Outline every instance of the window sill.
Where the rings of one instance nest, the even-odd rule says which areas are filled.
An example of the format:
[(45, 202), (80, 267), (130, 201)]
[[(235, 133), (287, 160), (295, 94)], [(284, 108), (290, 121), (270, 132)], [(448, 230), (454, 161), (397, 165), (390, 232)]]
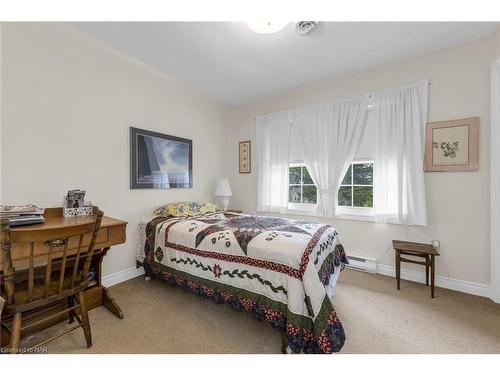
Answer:
[[(337, 213), (332, 219), (360, 221), (374, 222), (375, 218), (373, 210), (369, 209), (349, 208), (337, 208)], [(301, 207), (297, 204), (290, 204), (286, 210), (286, 214), (301, 216), (307, 216), (321, 218), (326, 218), (318, 214), (316, 205), (305, 205)]]
[(369, 215), (353, 214), (345, 213), (341, 213), (336, 215), (336, 219), (347, 220), (360, 221), (375, 222), (375, 218), (374, 215)]
[(347, 220), (370, 221), (375, 221), (375, 217), (373, 208), (351, 207), (347, 207), (337, 206), (336, 210), (337, 212), (336, 218)]
[(317, 205), (315, 204), (294, 203), (289, 203), (287, 207), (287, 211), (290, 212), (294, 211), (301, 212), (307, 212), (315, 214), (317, 213)]
[(301, 216), (320, 217), (322, 217), (321, 216), (317, 214), (316, 210), (313, 211), (308, 209), (300, 209), (294, 208), (296, 209), (288, 209), (286, 212), (286, 214)]

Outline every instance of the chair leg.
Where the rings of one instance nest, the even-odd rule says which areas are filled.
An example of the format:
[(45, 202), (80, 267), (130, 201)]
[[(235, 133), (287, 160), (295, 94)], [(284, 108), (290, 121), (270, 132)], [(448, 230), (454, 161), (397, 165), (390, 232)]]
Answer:
[(89, 349), (92, 345), (91, 330), (88, 315), (83, 292), (79, 292), (78, 301), (79, 299), (82, 320), (84, 333), (87, 344), (87, 346)]
[(21, 313), (15, 313), (14, 315), (12, 329), (11, 327), (10, 340), (9, 347), (11, 355), (12, 354), (17, 354), (21, 335), (21, 331), (22, 315)]
[[(70, 324), (74, 322), (75, 318), (75, 314), (74, 310), (70, 310), (69, 313), (69, 322)], [(67, 300), (68, 304), (68, 308), (72, 308), (74, 305), (74, 301), (73, 296), (69, 296)]]

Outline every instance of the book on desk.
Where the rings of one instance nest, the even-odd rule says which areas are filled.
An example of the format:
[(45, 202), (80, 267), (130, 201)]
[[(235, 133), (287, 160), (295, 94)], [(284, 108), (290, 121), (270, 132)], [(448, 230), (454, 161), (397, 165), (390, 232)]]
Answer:
[(15, 206), (9, 205), (0, 205), (0, 219), (5, 219), (9, 221), (9, 226), (13, 227), (18, 226), (33, 224), (39, 224), (44, 222), (46, 220), (43, 216), (45, 210), (38, 206), (31, 204), (25, 205), (19, 205)]

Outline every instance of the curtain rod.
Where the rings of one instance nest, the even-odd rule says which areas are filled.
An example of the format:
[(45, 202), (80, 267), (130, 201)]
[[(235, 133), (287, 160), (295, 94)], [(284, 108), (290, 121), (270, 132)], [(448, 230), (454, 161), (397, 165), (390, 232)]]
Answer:
[[(371, 97), (378, 91), (372, 91), (372, 93), (367, 93), (369, 98), (373, 98)], [(370, 103), (367, 107), (368, 110), (372, 110), (373, 109), (373, 105), (371, 104)], [(428, 86), (432, 85), (432, 81), (429, 79), (427, 79), (427, 84)], [(280, 111), (282, 112), (286, 112), (290, 110), (283, 110), (285, 111)], [(294, 120), (289, 120), (290, 123), (294, 122), (292, 121)], [(399, 87), (399, 88), (406, 87), (408, 86), (401, 86), (403, 87)], [(275, 112), (278, 113), (280, 112)]]
[[(377, 91), (375, 92), (369, 93), (368, 96), (370, 98), (377, 92), (379, 91)], [(430, 80), (428, 80), (427, 84), (429, 87), (432, 83)], [(402, 86), (405, 87), (407, 86)]]

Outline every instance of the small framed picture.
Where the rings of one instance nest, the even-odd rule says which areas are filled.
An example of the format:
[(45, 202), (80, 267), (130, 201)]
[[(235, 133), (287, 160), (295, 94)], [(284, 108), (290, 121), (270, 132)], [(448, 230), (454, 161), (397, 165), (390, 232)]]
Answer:
[(239, 173), (251, 173), (251, 142), (249, 141), (241, 141), (243, 142), (239, 142)]
[(424, 166), (424, 171), (477, 171), (479, 168), (479, 117), (440, 122), (428, 123), (426, 127), (425, 161)]

